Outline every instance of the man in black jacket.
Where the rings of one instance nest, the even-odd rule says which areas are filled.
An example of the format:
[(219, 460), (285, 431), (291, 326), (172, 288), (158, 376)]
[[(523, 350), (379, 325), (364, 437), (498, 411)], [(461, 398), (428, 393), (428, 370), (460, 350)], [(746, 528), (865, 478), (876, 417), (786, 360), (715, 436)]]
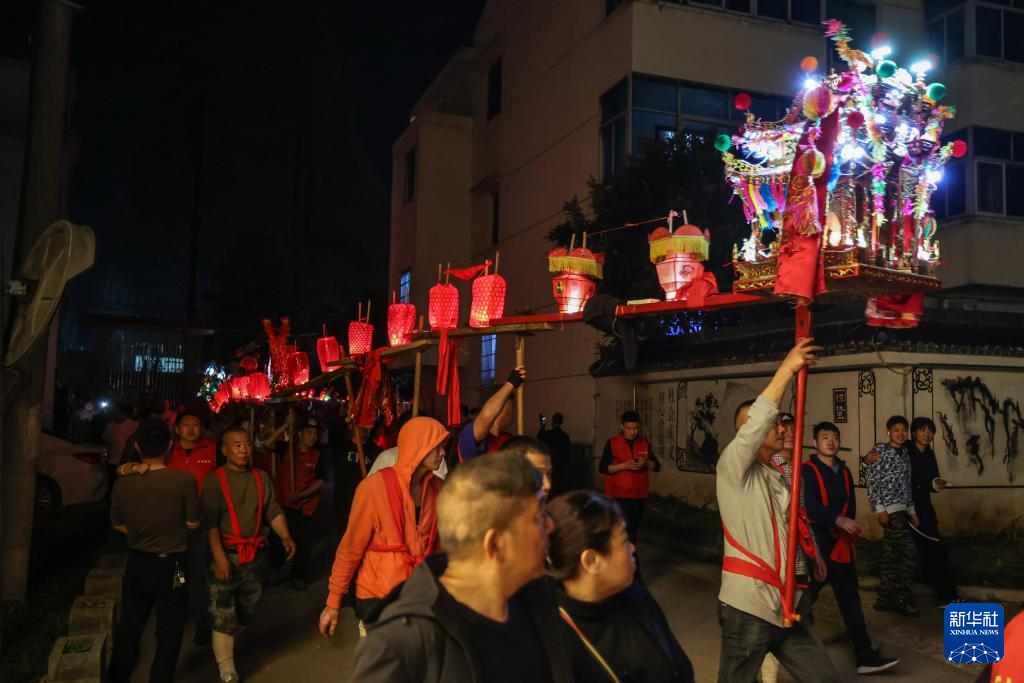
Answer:
[(517, 454), (504, 452), (464, 462), (449, 476), (438, 500), (438, 534), (448, 556), (435, 556), (420, 566), (364, 619), (368, 632), (357, 648), (352, 680), (413, 683), (446, 681), (475, 682), (535, 681), (557, 683), (573, 680), (568, 650), (555, 634), (560, 633), (558, 609), (536, 579), (542, 575), (550, 522), (540, 503), (538, 481), (528, 461)]

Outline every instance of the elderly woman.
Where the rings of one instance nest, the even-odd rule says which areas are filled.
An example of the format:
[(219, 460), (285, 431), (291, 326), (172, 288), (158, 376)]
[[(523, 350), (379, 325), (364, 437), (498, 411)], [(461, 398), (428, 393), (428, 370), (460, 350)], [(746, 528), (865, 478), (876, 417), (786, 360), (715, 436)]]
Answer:
[(575, 645), (573, 663), (577, 679), (583, 681), (612, 681), (617, 683), (648, 681), (674, 681), (692, 683), (694, 675), (690, 661), (671, 631), (663, 612), (643, 585), (634, 581), (635, 566), (634, 547), (628, 538), (621, 511), (613, 499), (595, 492), (580, 490), (559, 496), (549, 503), (548, 510), (556, 529), (550, 536), (548, 562), (549, 583), (559, 606), (559, 611)]

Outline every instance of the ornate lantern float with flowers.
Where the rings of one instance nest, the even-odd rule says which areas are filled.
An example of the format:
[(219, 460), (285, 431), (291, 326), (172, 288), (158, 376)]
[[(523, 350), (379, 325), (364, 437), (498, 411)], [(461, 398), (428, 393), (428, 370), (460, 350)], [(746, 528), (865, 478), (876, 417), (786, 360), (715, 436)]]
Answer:
[(558, 247), (549, 252), (548, 257), (549, 272), (556, 274), (552, 279), (553, 294), (561, 314), (574, 314), (582, 312), (587, 302), (593, 295), (596, 290), (596, 281), (602, 279), (604, 259), (603, 254), (596, 254), (587, 248), (587, 234), (583, 233), (583, 246), (575, 249), (575, 235), (571, 236), (569, 249)]

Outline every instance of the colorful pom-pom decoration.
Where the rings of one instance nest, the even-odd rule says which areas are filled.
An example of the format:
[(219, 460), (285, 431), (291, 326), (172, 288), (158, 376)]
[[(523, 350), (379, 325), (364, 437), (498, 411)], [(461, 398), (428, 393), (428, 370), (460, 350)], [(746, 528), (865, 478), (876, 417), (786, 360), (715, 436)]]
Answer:
[(803, 58), (800, 63), (800, 69), (806, 73), (811, 73), (817, 70), (818, 66), (818, 62), (817, 58), (811, 55), (808, 55)]
[(934, 102), (940, 102), (946, 95), (946, 87), (944, 84), (935, 82), (931, 84), (927, 87), (926, 94), (928, 98)]
[(897, 67), (896, 63), (890, 60), (883, 60), (876, 65), (876, 72), (879, 77), (883, 79), (890, 78), (895, 75), (898, 67)]
[(734, 101), (735, 107), (739, 110), (745, 110), (750, 108), (752, 100), (751, 96), (747, 93), (740, 93), (736, 95)]
[(825, 159), (823, 153), (817, 150), (806, 152), (800, 157), (798, 164), (798, 169), (801, 174), (816, 178), (820, 176), (823, 172), (825, 167)]
[(884, 46), (889, 44), (889, 39), (888, 35), (884, 32), (875, 32), (870, 39), (870, 44), (873, 49)]
[(820, 86), (807, 92), (804, 97), (803, 102), (803, 113), (808, 119), (815, 120), (828, 116), (835, 108), (836, 104), (835, 99), (827, 86)]
[(955, 158), (961, 158), (966, 155), (967, 151), (967, 143), (962, 140), (955, 140), (952, 144), (951, 155)]
[(846, 122), (848, 127), (855, 130), (863, 127), (865, 123), (865, 118), (862, 112), (856, 110), (849, 113), (846, 118)]
[(727, 152), (731, 145), (731, 139), (729, 135), (725, 134), (720, 134), (715, 138), (714, 145), (715, 149), (721, 152)]

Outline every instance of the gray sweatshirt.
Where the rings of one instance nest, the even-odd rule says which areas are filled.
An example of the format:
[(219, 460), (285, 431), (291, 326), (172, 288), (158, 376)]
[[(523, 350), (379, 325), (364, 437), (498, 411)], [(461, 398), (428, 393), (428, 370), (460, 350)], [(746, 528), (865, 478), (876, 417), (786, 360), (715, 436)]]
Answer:
[[(723, 523), (735, 540), (746, 550), (762, 559), (771, 567), (775, 567), (772, 517), (774, 513), (779, 538), (780, 573), (785, 581), (784, 567), (787, 543), (790, 493), (782, 473), (758, 460), (757, 452), (770, 428), (775, 424), (779, 408), (769, 399), (761, 395), (750, 408), (748, 419), (721, 455), (717, 467), (716, 487), (718, 504)], [(744, 575), (723, 571), (719, 598), (721, 602), (778, 626), (783, 627), (782, 593), (775, 587)], [(741, 552), (725, 543), (725, 557), (735, 557), (749, 561)], [(795, 603), (799, 601), (800, 590), (795, 593)]]

